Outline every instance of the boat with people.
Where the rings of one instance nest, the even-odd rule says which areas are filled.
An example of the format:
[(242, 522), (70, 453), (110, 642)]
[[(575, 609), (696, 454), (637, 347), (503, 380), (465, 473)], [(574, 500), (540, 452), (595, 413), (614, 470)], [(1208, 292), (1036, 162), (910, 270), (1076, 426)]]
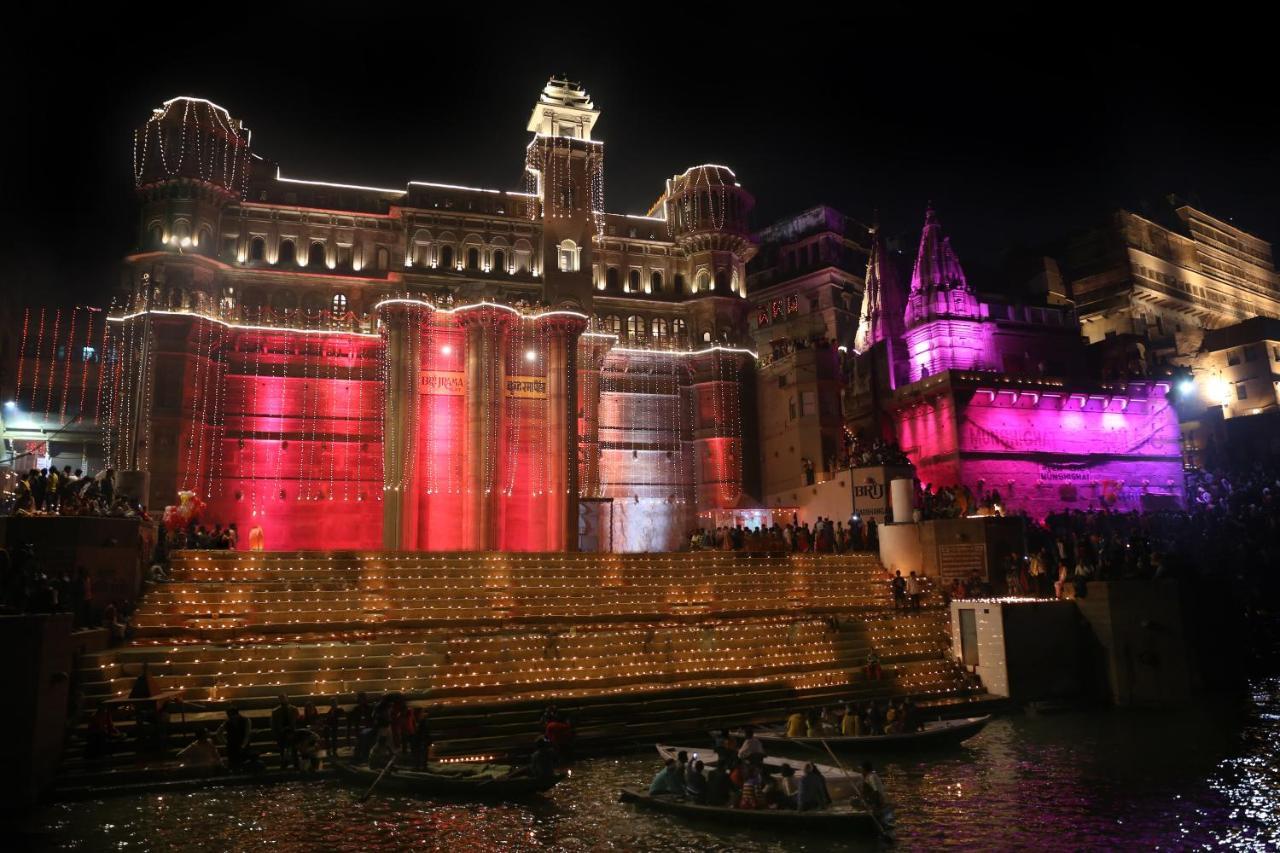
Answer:
[(901, 751), (958, 745), (979, 733), (993, 718), (992, 714), (956, 719), (924, 722), (918, 730), (882, 734), (848, 735), (788, 736), (785, 725), (757, 727), (754, 735), (769, 747), (784, 748), (789, 745), (809, 747), (825, 752), (824, 744), (836, 752), (859, 753), (878, 751)]
[[(824, 807), (808, 809), (762, 807), (748, 808), (709, 804), (686, 797), (674, 796), (634, 786), (625, 786), (620, 789), (620, 800), (651, 810), (691, 818), (713, 820), (737, 826), (773, 827), (779, 830), (824, 832), (831, 831), (888, 835), (892, 832), (893, 814), (889, 807), (873, 814), (867, 807), (862, 795), (864, 776), (841, 767), (807, 762), (805, 766), (820, 773), (830, 800)], [(709, 771), (716, 767), (720, 759), (715, 749), (655, 744), (659, 757), (669, 765), (685, 757), (690, 765), (700, 763)], [(765, 755), (758, 758), (766, 776), (791, 776), (800, 768), (784, 757)]]
[(541, 777), (531, 775), (523, 768), (487, 763), (430, 764), (426, 770), (400, 769), (393, 766), (389, 769), (339, 762), (336, 766), (341, 776), (349, 781), (379, 790), (408, 794), (477, 799), (501, 799), (521, 797), (546, 792), (568, 776), (564, 772)]
[(876, 834), (880, 831), (874, 817), (866, 810), (843, 804), (819, 810), (799, 811), (788, 809), (743, 809), (700, 804), (690, 800), (661, 795), (651, 795), (641, 787), (625, 786), (620, 789), (620, 800), (654, 811), (696, 819), (711, 820), (741, 826), (776, 829), (780, 831), (802, 831)]

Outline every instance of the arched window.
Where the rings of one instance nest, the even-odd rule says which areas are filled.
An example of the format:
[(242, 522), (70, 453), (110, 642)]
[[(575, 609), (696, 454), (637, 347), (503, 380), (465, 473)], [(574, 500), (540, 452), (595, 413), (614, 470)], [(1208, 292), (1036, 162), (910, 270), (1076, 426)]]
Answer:
[(152, 223), (148, 231), (148, 246), (151, 248), (159, 248), (163, 246), (163, 230), (159, 223)]
[(694, 293), (708, 292), (711, 288), (711, 281), (709, 272), (704, 269), (698, 272), (695, 282)]
[(730, 285), (731, 292), (745, 297), (745, 288), (743, 288), (739, 277), (738, 271), (735, 269), (733, 272)]
[(704, 330), (702, 333), (702, 341), (708, 343), (712, 341), (712, 334), (710, 330)]
[(446, 245), (440, 247), (439, 265), (447, 270), (453, 268), (453, 250), (451, 246)]
[(197, 235), (197, 247), (203, 254), (210, 255), (215, 254), (216, 249), (214, 243), (211, 229), (207, 226), (202, 226)]
[(622, 326), (620, 317), (611, 314), (604, 319), (604, 326), (606, 331), (611, 334), (620, 335)]
[(495, 250), (493, 256), (492, 271), (497, 272), (506, 272), (506, 258), (505, 253), (501, 250)]
[(683, 293), (685, 289), (685, 280), (683, 274), (676, 273), (673, 279), (674, 289), (676, 293)]
[(619, 286), (619, 274), (616, 267), (609, 267), (606, 272), (606, 289), (611, 290), (617, 290)]
[(326, 248), (324, 243), (320, 242), (313, 242), (310, 247), (308, 259), (308, 266), (313, 267), (321, 267), (325, 265), (326, 261)]
[(683, 319), (677, 318), (672, 321), (672, 336), (677, 343), (683, 343), (686, 332), (686, 324)]
[(250, 241), (249, 254), (249, 261), (262, 261), (265, 257), (265, 240), (261, 237), (255, 237)]
[(563, 272), (572, 272), (579, 270), (579, 254), (577, 244), (572, 240), (566, 239), (560, 243), (557, 249), (558, 269)]
[(661, 271), (652, 271), (650, 278), (650, 293), (659, 293), (662, 291), (663, 279)]
[(627, 333), (628, 340), (638, 340), (644, 338), (645, 328), (644, 319), (636, 315), (628, 316)]
[(334, 317), (342, 317), (346, 315), (348, 302), (347, 297), (344, 293), (335, 293), (332, 298), (332, 313)]
[(285, 240), (280, 243), (277, 260), (277, 264), (291, 264), (295, 263), (295, 246), (293, 240)]
[(653, 338), (664, 342), (668, 338), (667, 327), (667, 321), (663, 318), (653, 318), (651, 325), (651, 334)]
[(721, 269), (721, 270), (717, 272), (715, 279), (715, 290), (721, 292), (729, 290), (729, 277), (726, 270)]
[(641, 272), (636, 269), (632, 269), (629, 273), (628, 287), (627, 292), (633, 293), (637, 293), (640, 291), (641, 283)]
[(390, 257), (388, 249), (384, 247), (378, 247), (375, 256), (375, 268), (379, 271), (384, 271), (388, 269), (390, 261)]
[(466, 263), (467, 269), (472, 270), (478, 270), (480, 267), (480, 253), (479, 249), (475, 247), (472, 247), (467, 250)]

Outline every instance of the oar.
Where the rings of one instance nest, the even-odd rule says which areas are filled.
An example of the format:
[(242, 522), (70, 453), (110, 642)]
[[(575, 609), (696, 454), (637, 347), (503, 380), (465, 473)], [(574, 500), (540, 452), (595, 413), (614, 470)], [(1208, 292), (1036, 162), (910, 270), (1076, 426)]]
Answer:
[[(854, 791), (862, 805), (872, 819), (881, 835), (887, 838), (890, 836), (863, 796), (859, 786), (855, 786)], [(820, 741), (827, 752), (847, 779), (852, 779), (852, 775), (836, 755), (827, 742), (825, 738), (820, 738)]]
[(365, 802), (371, 795), (374, 789), (388, 771), (396, 761), (397, 756), (394, 753), (391, 758), (379, 774), (368, 790), (359, 798), (358, 802)]

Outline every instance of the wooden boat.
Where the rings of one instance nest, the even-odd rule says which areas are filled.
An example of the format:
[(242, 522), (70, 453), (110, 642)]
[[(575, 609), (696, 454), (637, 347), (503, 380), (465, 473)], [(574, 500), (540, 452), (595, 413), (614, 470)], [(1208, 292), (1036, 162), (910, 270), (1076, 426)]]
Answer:
[(789, 832), (801, 831), (850, 833), (859, 832), (875, 835), (881, 831), (869, 812), (846, 805), (834, 805), (826, 809), (806, 811), (771, 809), (738, 809), (705, 805), (668, 796), (651, 796), (645, 789), (627, 786), (620, 789), (620, 800), (656, 811), (688, 818), (711, 820), (739, 827), (769, 828)]
[[(566, 774), (557, 774), (549, 779), (536, 779), (527, 775), (510, 776), (510, 766), (489, 764), (434, 765), (428, 772), (392, 767), (377, 783), (376, 790), (400, 793), (478, 799), (499, 799), (519, 797), (544, 792), (566, 778)], [(337, 768), (341, 776), (348, 780), (366, 787), (373, 786), (382, 769), (337, 762)]]
[(815, 749), (821, 754), (825, 754), (824, 740), (833, 751), (859, 753), (878, 751), (897, 751), (954, 746), (976, 735), (991, 721), (992, 715), (926, 722), (920, 731), (878, 735), (850, 736), (833, 735), (824, 737), (787, 737), (785, 727), (777, 726), (755, 729), (755, 735), (769, 748), (783, 748), (790, 745)]

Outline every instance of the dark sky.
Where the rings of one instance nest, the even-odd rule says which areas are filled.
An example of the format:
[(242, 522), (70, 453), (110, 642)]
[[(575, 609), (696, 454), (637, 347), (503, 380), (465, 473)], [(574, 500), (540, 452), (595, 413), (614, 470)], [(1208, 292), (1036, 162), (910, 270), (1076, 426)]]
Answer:
[(609, 24), (598, 7), (583, 7), (584, 26), (537, 32), (521, 17), (566, 18), (573, 8), (525, 7), (510, 13), (478, 5), (470, 21), (419, 12), (373, 13), (363, 5), (313, 3), (277, 18), (252, 5), (181, 21), (173, 7), (131, 6), (116, 19), (33, 22), (7, 58), (6, 144), (15, 147), (4, 171), (7, 248), (0, 256), (2, 282), (30, 296), (106, 302), (122, 255), (135, 239), (130, 164), (132, 132), (161, 101), (179, 94), (202, 95), (226, 107), (252, 129), (254, 150), (279, 161), (287, 176), (396, 187), (411, 179), (518, 189), (529, 111), (547, 75), (562, 72), (583, 81), (603, 114), (595, 131), (606, 143), (606, 203), (611, 211), (643, 213), (669, 176), (702, 161), (729, 164), (757, 199), (756, 226), (823, 201), (866, 220), (878, 209), (887, 232), (913, 244), (930, 198), (971, 276), (989, 288), (1008, 250), (1054, 239), (1116, 208), (1176, 193), (1268, 239), (1280, 238), (1280, 180), (1272, 35), (1220, 31), (1189, 19), (1164, 32), (1111, 19), (1066, 28), (1041, 18), (992, 24), (928, 18), (812, 17), (752, 5), (700, 22), (683, 12), (666, 21), (655, 6), (629, 6), (630, 20)]

